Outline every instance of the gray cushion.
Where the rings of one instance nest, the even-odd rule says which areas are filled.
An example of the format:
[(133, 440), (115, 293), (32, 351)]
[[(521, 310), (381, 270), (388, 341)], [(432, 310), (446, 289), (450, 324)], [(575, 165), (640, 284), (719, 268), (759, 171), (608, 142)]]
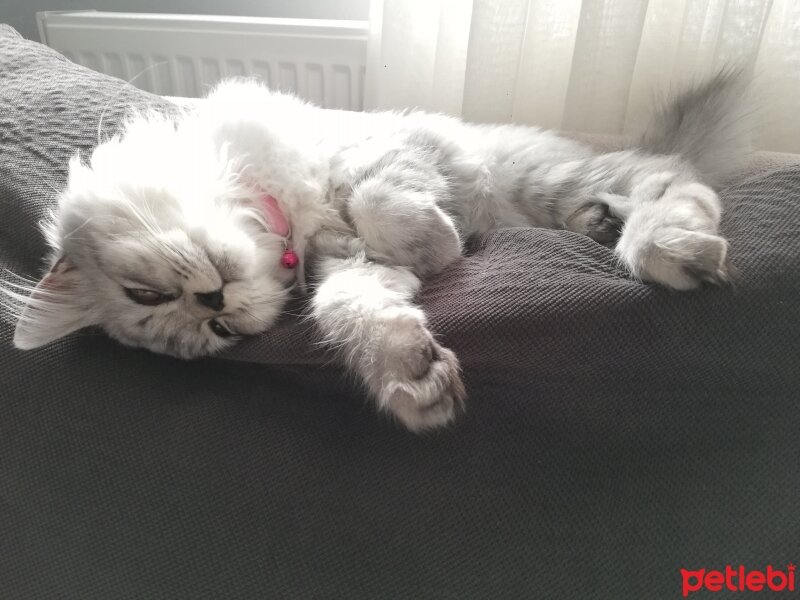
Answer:
[[(468, 254), (420, 295), (437, 333), (462, 356), (470, 398), (467, 412), (453, 428), (430, 436), (412, 436), (375, 417), (362, 396), (308, 345), (308, 333), (294, 321), (238, 347), (231, 358), (184, 362), (124, 348), (90, 331), (27, 354), (10, 348), (11, 323), (0, 325), (0, 598), (591, 598), (678, 597), (681, 568), (782, 565), (798, 556), (796, 457), (800, 454), (798, 339), (800, 275), (800, 169), (786, 168), (745, 179), (723, 193), (727, 206), (724, 225), (740, 275), (736, 287), (677, 294), (629, 280), (615, 269), (610, 251), (571, 233), (531, 229), (501, 230), (473, 243)], [(76, 65), (4, 27), (0, 36), (0, 262), (20, 274), (35, 274), (45, 247), (35, 225), (64, 183), (66, 158), (95, 144), (101, 111), (110, 132), (128, 107), (172, 105)]]

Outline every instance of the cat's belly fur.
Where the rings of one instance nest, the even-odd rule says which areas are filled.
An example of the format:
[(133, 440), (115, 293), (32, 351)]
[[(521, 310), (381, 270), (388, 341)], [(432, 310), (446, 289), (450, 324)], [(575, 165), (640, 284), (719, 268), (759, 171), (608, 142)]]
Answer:
[(470, 125), (442, 115), (414, 114), (391, 117), (383, 115), (368, 115), (350, 135), (360, 137), (338, 147), (331, 160), (331, 180), (340, 201), (366, 180), (382, 180), (386, 186), (423, 193), (454, 220), (460, 233), (466, 236), (484, 232), (495, 227), (527, 225), (557, 228), (563, 220), (555, 206), (558, 195), (575, 195), (574, 172), (583, 168), (579, 161), (592, 155), (591, 150), (580, 144), (537, 129), (517, 126), (490, 126)]
[[(534, 128), (510, 125), (488, 126), (467, 124), (442, 115), (359, 115), (345, 134), (338, 123), (339, 144), (330, 151), (331, 198), (348, 230), (337, 229), (340, 236), (357, 238), (351, 243), (362, 244), (369, 259), (410, 268), (423, 277), (440, 271), (460, 254), (465, 238), (503, 226), (531, 226), (572, 230), (609, 244), (617, 238), (621, 221), (603, 198), (627, 196), (635, 183), (652, 171), (688, 169), (674, 157), (656, 157), (629, 151), (598, 155), (582, 144)], [(318, 242), (315, 247), (322, 252), (333, 251)], [(334, 139), (327, 130), (325, 140)]]

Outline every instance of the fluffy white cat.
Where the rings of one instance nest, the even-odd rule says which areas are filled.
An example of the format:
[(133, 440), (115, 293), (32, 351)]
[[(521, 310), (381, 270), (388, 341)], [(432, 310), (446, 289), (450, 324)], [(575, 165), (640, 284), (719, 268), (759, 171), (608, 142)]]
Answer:
[(722, 208), (713, 188), (738, 165), (745, 148), (741, 98), (746, 84), (738, 74), (729, 70), (658, 108), (651, 125), (632, 150), (600, 154), (581, 144), (532, 127), (477, 125), (419, 112), (359, 114), (326, 111), (248, 81), (223, 82), (196, 110), (174, 119), (151, 114), (132, 117), (118, 135), (98, 145), (86, 164), (77, 156), (70, 162), (68, 183), (45, 230), (52, 251), (50, 272), (27, 294), (6, 290), (23, 303), (13, 341), (20, 349), (36, 348), (86, 326), (99, 326), (122, 343), (186, 358), (215, 353), (242, 337), (267, 330), (279, 315), (292, 288), (311, 290), (310, 312), (321, 338), (362, 381), (379, 407), (413, 430), (436, 427), (451, 421), (466, 399), (455, 354), (436, 342), (414, 297), (423, 279), (437, 275), (461, 254), (464, 239), (498, 227), (522, 225), (573, 230), (612, 246), (632, 276), (680, 290), (728, 280), (727, 243), (717, 232)]

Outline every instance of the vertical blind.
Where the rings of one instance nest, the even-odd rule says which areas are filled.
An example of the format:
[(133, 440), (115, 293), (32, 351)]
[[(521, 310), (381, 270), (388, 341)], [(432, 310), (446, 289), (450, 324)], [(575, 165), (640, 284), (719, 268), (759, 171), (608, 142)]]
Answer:
[(667, 93), (707, 76), (729, 64), (740, 65), (755, 75), (754, 87), (762, 110), (763, 125), (759, 130), (758, 147), (777, 151), (800, 152), (800, 1), (791, 0), (372, 0), (370, 8), (370, 34), (365, 103), (368, 108), (380, 109), (412, 107), (451, 114), (481, 122), (515, 122), (565, 130), (614, 134), (629, 132), (647, 111), (655, 94)]

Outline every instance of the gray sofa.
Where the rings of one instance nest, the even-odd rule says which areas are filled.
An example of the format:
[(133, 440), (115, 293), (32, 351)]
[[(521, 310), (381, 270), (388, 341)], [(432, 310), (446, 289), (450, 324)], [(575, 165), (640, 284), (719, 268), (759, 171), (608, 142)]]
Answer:
[[(362, 394), (310, 343), (312, 331), (294, 319), (282, 322), (274, 331), (248, 340), (224, 357), (186, 362), (122, 347), (91, 330), (33, 352), (19, 352), (11, 344), (13, 323), (0, 322), (0, 598), (417, 598), (668, 598), (681, 594), (680, 569), (783, 566), (800, 556), (798, 508), (800, 439), (800, 167), (794, 157), (759, 154), (750, 170), (721, 193), (727, 207), (723, 225), (739, 275), (734, 287), (678, 294), (630, 280), (616, 269), (610, 250), (569, 232), (519, 228), (498, 231), (472, 243), (467, 256), (420, 294), (435, 331), (461, 358), (469, 394), (468, 410), (452, 428), (428, 435), (414, 436), (376, 416)], [(0, 267), (27, 276), (39, 275), (45, 246), (36, 226), (63, 185), (67, 158), (96, 144), (99, 114), (106, 107), (105, 130), (111, 132), (131, 106), (175, 110), (171, 103), (71, 63), (3, 26), (0, 30)]]

